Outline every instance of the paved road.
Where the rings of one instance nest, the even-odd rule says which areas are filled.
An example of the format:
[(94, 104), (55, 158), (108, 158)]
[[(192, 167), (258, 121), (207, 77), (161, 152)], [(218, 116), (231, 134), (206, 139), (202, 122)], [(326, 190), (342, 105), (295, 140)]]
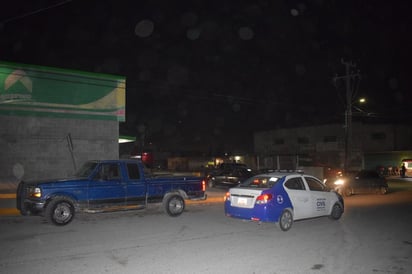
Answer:
[[(340, 221), (333, 221), (327, 218), (319, 218), (296, 222), (290, 231), (282, 232), (275, 225), (247, 222), (225, 217), (222, 202), (188, 204), (186, 212), (177, 218), (168, 217), (159, 207), (154, 205), (144, 211), (135, 211), (99, 214), (79, 214), (70, 225), (59, 227), (48, 224), (38, 217), (6, 216), (0, 217), (0, 273), (143, 273), (363, 273), (412, 273), (412, 184), (397, 183), (391, 185), (392, 192), (387, 195), (361, 195), (345, 198), (346, 210)], [(216, 192), (216, 197), (221, 196), (224, 191)]]

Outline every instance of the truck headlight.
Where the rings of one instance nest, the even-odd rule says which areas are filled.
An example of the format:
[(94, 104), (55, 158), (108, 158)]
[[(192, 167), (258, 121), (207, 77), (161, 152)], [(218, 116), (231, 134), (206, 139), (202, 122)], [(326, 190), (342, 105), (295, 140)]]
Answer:
[(36, 198), (40, 198), (41, 196), (41, 189), (38, 187), (34, 187), (30, 189), (29, 192), (30, 196)]

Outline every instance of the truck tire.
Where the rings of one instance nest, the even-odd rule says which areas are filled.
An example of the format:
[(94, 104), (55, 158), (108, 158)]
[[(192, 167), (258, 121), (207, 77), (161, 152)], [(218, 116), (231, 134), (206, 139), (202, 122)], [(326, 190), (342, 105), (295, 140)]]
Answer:
[(30, 215), (31, 211), (27, 210), (24, 204), (24, 199), (26, 196), (26, 190), (23, 182), (20, 182), (17, 189), (16, 194), (16, 208), (19, 210), (21, 215), (26, 216)]
[(46, 208), (45, 214), (47, 221), (56, 225), (61, 226), (69, 224), (73, 219), (75, 214), (75, 209), (73, 203), (68, 199), (64, 197), (55, 197), (54, 199), (49, 202)]
[(163, 204), (165, 210), (168, 215), (172, 217), (176, 217), (182, 214), (185, 208), (185, 202), (181, 195), (175, 194), (169, 194), (164, 197)]

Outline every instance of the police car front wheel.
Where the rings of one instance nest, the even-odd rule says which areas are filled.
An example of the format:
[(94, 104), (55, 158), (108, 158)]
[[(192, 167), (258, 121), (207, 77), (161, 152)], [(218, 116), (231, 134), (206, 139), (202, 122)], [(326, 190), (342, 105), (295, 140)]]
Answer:
[(339, 204), (335, 204), (332, 209), (330, 217), (331, 219), (336, 220), (340, 219), (341, 215), (342, 217), (343, 212), (342, 208)]

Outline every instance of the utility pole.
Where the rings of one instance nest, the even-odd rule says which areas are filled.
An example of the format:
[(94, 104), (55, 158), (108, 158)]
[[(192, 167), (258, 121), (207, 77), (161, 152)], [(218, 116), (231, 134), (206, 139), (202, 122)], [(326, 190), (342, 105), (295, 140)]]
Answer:
[(342, 64), (344, 64), (346, 73), (345, 77), (346, 87), (346, 100), (345, 123), (345, 150), (344, 171), (346, 172), (350, 164), (351, 154), (352, 132), (352, 91), (350, 83), (351, 83), (350, 68), (354, 65), (350, 62), (345, 62), (341, 60)]
[(344, 158), (344, 171), (346, 172), (350, 165), (351, 160), (352, 142), (352, 115), (353, 93), (354, 93), (352, 84), (355, 78), (359, 78), (359, 73), (353, 73), (350, 69), (357, 67), (352, 61), (346, 62), (342, 59), (341, 62), (345, 67), (345, 76), (335, 77), (335, 81), (339, 79), (345, 79), (346, 93), (345, 99), (346, 103), (345, 114), (345, 135)]

